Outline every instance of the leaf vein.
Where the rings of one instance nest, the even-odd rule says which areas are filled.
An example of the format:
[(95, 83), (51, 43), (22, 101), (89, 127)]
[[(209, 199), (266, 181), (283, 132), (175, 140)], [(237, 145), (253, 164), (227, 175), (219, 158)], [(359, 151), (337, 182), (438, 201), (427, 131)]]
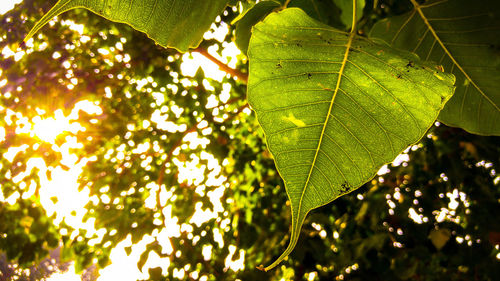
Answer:
[(375, 164), (373, 156), (371, 151), (359, 140), (357, 136), (355, 136), (351, 130), (340, 120), (336, 117), (334, 115), (330, 114), (329, 116), (336, 120), (356, 141), (361, 145), (368, 154), (373, 165), (374, 167), (375, 165)]
[(470, 82), (478, 91), (483, 97), (485, 99), (498, 111), (500, 111), (500, 109), (496, 103), (491, 100), (471, 78), (469, 75), (461, 66), (455, 59), (438, 35), (432, 26), (428, 21), (427, 18), (423, 12), (421, 8), (423, 8), (415, 1), (417, 0), (411, 0), (411, 1), (415, 7), (415, 9), (420, 15), (422, 19), (428, 27), (431, 32), (435, 38), (441, 46), (443, 50), (457, 67), (466, 77)]
[(392, 97), (393, 97), (396, 102), (401, 106), (410, 117), (414, 120), (415, 124), (420, 131), (421, 129), (421, 128), (416, 118), (412, 112), (407, 109), (405, 105), (400, 102), (398, 98), (390, 91), (381, 84), (368, 73), (363, 69), (356, 64), (354, 62), (350, 61), (351, 65), (355, 66), (357, 68), (365, 75), (373, 81), (387, 93)]

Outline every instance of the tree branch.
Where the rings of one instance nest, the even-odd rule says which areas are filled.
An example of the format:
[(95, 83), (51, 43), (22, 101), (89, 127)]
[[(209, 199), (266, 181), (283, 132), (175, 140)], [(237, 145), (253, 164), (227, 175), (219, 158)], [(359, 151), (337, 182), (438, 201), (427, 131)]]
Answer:
[(246, 84), (248, 80), (248, 74), (244, 73), (237, 69), (232, 68), (227, 65), (216, 58), (210, 54), (208, 52), (206, 49), (198, 47), (192, 51), (199, 53), (214, 63), (219, 67), (219, 69), (229, 74), (234, 77), (236, 77), (242, 81)]

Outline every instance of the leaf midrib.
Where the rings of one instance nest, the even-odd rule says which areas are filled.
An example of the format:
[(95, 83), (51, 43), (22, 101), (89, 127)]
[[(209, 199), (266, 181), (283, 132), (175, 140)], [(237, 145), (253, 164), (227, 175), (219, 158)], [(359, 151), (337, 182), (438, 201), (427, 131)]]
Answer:
[[(329, 122), (335, 99), (339, 90), (344, 70), (348, 60), (349, 51), (352, 44), (353, 39), (355, 35), (355, 32), (351, 32), (348, 39), (346, 46), (346, 50), (344, 56), (340, 69), (338, 73), (338, 77), (335, 89), (334, 89), (332, 97), (326, 118), (320, 136), (313, 160), (311, 164), (311, 167), (309, 171), (308, 176), (301, 194), (298, 207), (299, 213), (302, 207), (303, 198), (309, 184), (313, 170), (316, 165), (317, 158), (319, 153), (321, 149), (320, 148), (322, 144), (323, 136), (324, 138), (326, 128)], [(301, 216), (297, 216), (296, 222), (298, 225)]]
[[(447, 48), (434, 29), (423, 12), (421, 8), (425, 6), (420, 5), (414, 0), (410, 0), (424, 22), (428, 29), (432, 34), (435, 39), (453, 63), (462, 73), (466, 78), (489, 103), (492, 104), (495, 109), (500, 112), (500, 109), (482, 90), (468, 74), (456, 60), (449, 50)], [(436, 4), (442, 2), (437, 2)]]

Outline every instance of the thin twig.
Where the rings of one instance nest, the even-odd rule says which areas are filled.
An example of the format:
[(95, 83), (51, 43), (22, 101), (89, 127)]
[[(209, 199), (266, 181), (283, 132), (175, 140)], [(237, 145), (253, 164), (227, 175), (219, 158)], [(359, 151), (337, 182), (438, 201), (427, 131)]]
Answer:
[(199, 53), (214, 63), (219, 67), (219, 69), (229, 74), (234, 77), (236, 77), (245, 83), (247, 83), (248, 79), (248, 74), (244, 73), (237, 69), (232, 68), (227, 65), (216, 58), (209, 53), (206, 49), (202, 48), (197, 48), (192, 51)]

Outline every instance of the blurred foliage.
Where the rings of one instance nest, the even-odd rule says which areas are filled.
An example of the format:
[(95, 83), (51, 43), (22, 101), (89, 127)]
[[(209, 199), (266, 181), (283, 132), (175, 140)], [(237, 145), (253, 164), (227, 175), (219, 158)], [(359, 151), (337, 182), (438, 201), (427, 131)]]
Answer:
[[(32, 47), (25, 47), (27, 54), (16, 61), (14, 56), (1, 59), (0, 87), (0, 121), (5, 131), (5, 140), (0, 143), (1, 190), (5, 199), (18, 191), (20, 196), (13, 205), (0, 201), (0, 250), (19, 268), (29, 268), (43, 261), (51, 249), (60, 247), (61, 262), (73, 260), (78, 270), (108, 265), (111, 250), (128, 236), (134, 244), (146, 235), (167, 235), (164, 222), (168, 205), (181, 230), (179, 235), (170, 237), (171, 251), (166, 251), (158, 239), (149, 244), (140, 261), (144, 263), (152, 251), (171, 260), (168, 272), (149, 268), (150, 280), (177, 280), (173, 274), (182, 268), (186, 273), (183, 279), (202, 280), (352, 280), (495, 280), (500, 274), (499, 254), (500, 236), (500, 189), (496, 172), (500, 159), (499, 138), (478, 136), (441, 125), (431, 129), (428, 136), (408, 152), (409, 161), (405, 161), (361, 188), (315, 211), (306, 219), (298, 245), (292, 254), (278, 269), (265, 273), (255, 268), (277, 257), (288, 243), (290, 211), (282, 182), (267, 151), (262, 133), (253, 114), (247, 114), (245, 96), (246, 84), (228, 75), (220, 82), (206, 77), (200, 69), (193, 78), (181, 75), (182, 53), (157, 46), (144, 35), (125, 25), (112, 23), (80, 8), (62, 15), (34, 39)], [(85, 220), (106, 231), (102, 240), (96, 243), (81, 229), (73, 229), (65, 220), (55, 225), (56, 215), (49, 215), (42, 207), (39, 196), (40, 178), (36, 167), (19, 180), (13, 179), (28, 168), (29, 158), (42, 158), (47, 166), (46, 175), (49, 179), (61, 164), (62, 153), (36, 138), (16, 133), (16, 126), (24, 116), (31, 120), (45, 109), (44, 119), (60, 108), (67, 116), (76, 104), (85, 99), (102, 107), (103, 114), (93, 115), (80, 110), (78, 122), (88, 130), (58, 136), (55, 144), (62, 144), (71, 136), (84, 145), (82, 149), (71, 149), (81, 162), (90, 158), (79, 177), (80, 189), (88, 188), (95, 199), (87, 203)], [(26, 0), (0, 18), (0, 51), (7, 47), (14, 51), (29, 29), (56, 1)], [(377, 19), (407, 11), (410, 6), (406, 1), (382, 1), (367, 1), (361, 25), (366, 31)], [(197, 206), (214, 211), (215, 207), (209, 196), (222, 190), (222, 210), (217, 217), (197, 225), (191, 222)], [(203, 178), (195, 182), (182, 181), (178, 164), (199, 159), (198, 167), (205, 168)], [(233, 258), (238, 260), (240, 249), (245, 251), (245, 269), (234, 271), (224, 265), (232, 244), (237, 248)], [(230, 32), (223, 42), (211, 39), (202, 42), (201, 48), (216, 48), (219, 52), (233, 40), (234, 26), (229, 26)], [(7, 271), (1, 262), (0, 280), (9, 280), (15, 275), (31, 280), (42, 279), (43, 274), (28, 276), (21, 271)], [(229, 6), (215, 26), (230, 22), (239, 14)], [(159, 194), (156, 185), (171, 196), (164, 198), (157, 197), (153, 208), (144, 207), (151, 194)], [(176, 132), (165, 128), (150, 120), (157, 115), (179, 127)], [(185, 137), (190, 133), (196, 133), (210, 143), (194, 147)], [(84, 26), (84, 37), (65, 23), (69, 18)], [(9, 148), (26, 146), (11, 161), (5, 156)], [(241, 55), (236, 68), (243, 73), (247, 71), (246, 58)], [(206, 153), (213, 156), (223, 168), (207, 167), (209, 157)], [(203, 246), (212, 246), (211, 259), (204, 259)], [(225, 85), (231, 85), (230, 98), (221, 98)], [(211, 95), (220, 103), (215, 109), (207, 105)], [(33, 194), (24, 197), (33, 181), (38, 190)], [(224, 244), (219, 244), (216, 233), (222, 233)], [(409, 211), (421, 219), (417, 222), (409, 217)], [(212, 178), (221, 178), (223, 188), (216, 182)]]

